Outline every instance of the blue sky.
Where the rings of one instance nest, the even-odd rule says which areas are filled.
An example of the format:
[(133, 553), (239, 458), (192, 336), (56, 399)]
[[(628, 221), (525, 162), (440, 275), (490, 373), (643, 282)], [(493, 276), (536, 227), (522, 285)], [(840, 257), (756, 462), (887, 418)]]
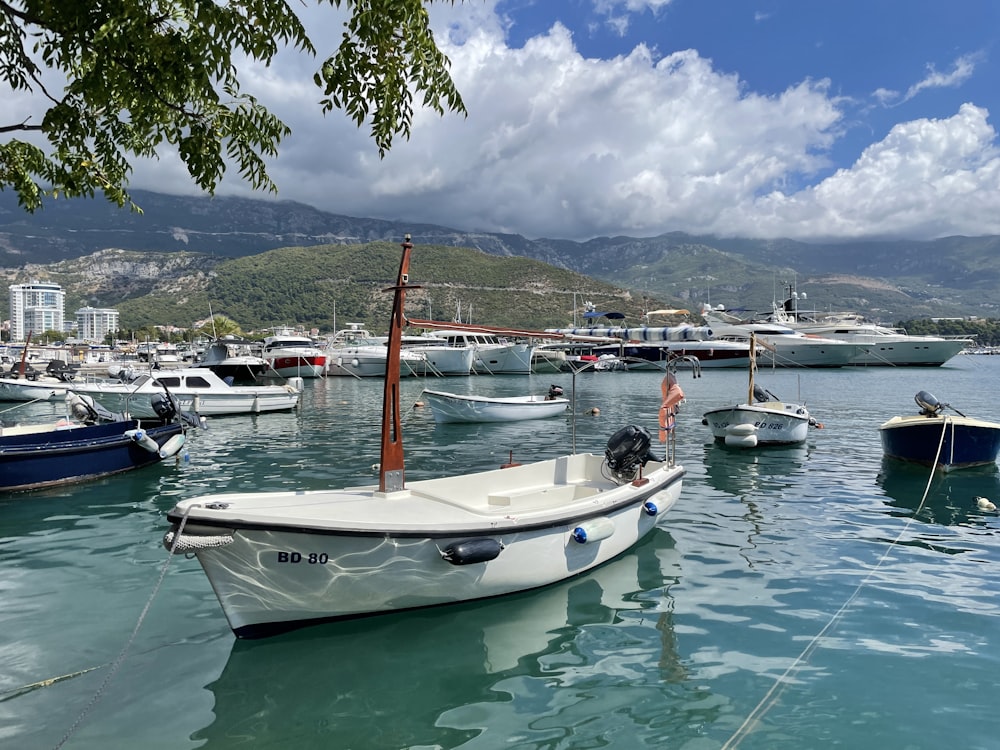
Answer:
[[(382, 161), (368, 135), (338, 113), (321, 116), (310, 77), (318, 62), (287, 53), (269, 68), (241, 67), (244, 87), (270, 105), (294, 129), (270, 167), (283, 199), (299, 201), (336, 213), (554, 238), (585, 239), (602, 235), (650, 236), (671, 231), (724, 235), (808, 239), (908, 238), (1000, 234), (1000, 101), (1000, 4), (994, 0), (727, 0), (476, 0), (430, 6), (437, 40), (452, 61), (452, 72), (469, 110), (469, 117), (420, 113), (409, 141), (399, 141)], [(193, 193), (179, 164), (167, 153), (138, 169), (132, 186)], [(337, 12), (325, 8), (306, 11), (305, 20), (319, 46), (340, 36)], [(251, 194), (233, 173), (219, 193)]]

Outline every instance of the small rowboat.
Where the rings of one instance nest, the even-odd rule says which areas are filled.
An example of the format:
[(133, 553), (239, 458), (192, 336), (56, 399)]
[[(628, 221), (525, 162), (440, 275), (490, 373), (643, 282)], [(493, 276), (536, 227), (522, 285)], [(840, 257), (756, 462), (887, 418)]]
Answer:
[(560, 396), (562, 390), (554, 386), (546, 396), (533, 395), (505, 397), (487, 397), (428, 390), (422, 391), (432, 411), (435, 421), (439, 423), (457, 423), (505, 422), (546, 418), (564, 413), (568, 408), (569, 400)]

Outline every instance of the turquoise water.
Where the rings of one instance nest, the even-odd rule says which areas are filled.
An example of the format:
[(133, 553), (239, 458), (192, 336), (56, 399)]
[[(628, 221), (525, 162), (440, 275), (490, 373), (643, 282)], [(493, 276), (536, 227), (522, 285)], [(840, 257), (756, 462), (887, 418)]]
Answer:
[[(218, 418), (190, 441), (190, 461), (160, 466), (85, 485), (0, 498), (0, 748), (327, 748), (377, 750), (400, 748), (530, 749), (639, 748), (996, 748), (998, 741), (996, 682), (1000, 628), (1000, 517), (978, 511), (972, 498), (982, 494), (1000, 503), (997, 470), (960, 473), (934, 482), (925, 503), (926, 472), (883, 463), (876, 426), (890, 416), (914, 412), (913, 395), (923, 388), (967, 414), (1000, 421), (1000, 358), (969, 356), (942, 368), (761, 372), (758, 381), (786, 399), (804, 400), (823, 425), (803, 447), (737, 452), (711, 443), (701, 412), (744, 397), (746, 373), (715, 371), (679, 376), (688, 398), (678, 419), (678, 454), (688, 471), (681, 498), (660, 529), (631, 552), (588, 575), (542, 590), (491, 601), (319, 626), (258, 642), (235, 641), (197, 561), (167, 555), (161, 544), (167, 510), (180, 498), (207, 492), (338, 486), (371, 482), (379, 447), (380, 384), (341, 378), (309, 383), (302, 413)], [(407, 410), (404, 427), (408, 479), (491, 468), (507, 461), (549, 457), (571, 449), (599, 451), (620, 426), (637, 422), (655, 431), (660, 379), (655, 373), (590, 373), (576, 376), (577, 422), (568, 417), (505, 425), (435, 425), (426, 409)], [(488, 394), (541, 393), (556, 382), (572, 393), (571, 375), (434, 380), (430, 388)], [(403, 403), (418, 401), (423, 381), (403, 382)]]

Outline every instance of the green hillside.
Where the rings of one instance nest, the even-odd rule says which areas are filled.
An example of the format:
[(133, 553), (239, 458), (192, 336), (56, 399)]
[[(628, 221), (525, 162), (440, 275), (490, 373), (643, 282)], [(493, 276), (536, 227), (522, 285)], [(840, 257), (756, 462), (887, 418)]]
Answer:
[[(394, 282), (400, 259), (399, 245), (376, 241), (366, 245), (332, 245), (285, 248), (218, 263), (199, 286), (197, 279), (186, 279), (187, 289), (168, 292), (162, 288), (117, 304), (124, 329), (171, 323), (185, 328), (212, 312), (230, 317), (248, 331), (293, 324), (328, 332), (352, 322), (362, 323), (374, 331), (383, 331), (388, 322), (392, 296), (383, 291)], [(412, 317), (451, 320), (460, 312), (464, 322), (534, 328), (571, 325), (575, 306), (582, 313), (584, 302), (592, 302), (600, 309), (624, 312), (626, 319), (637, 323), (646, 310), (674, 305), (662, 300), (646, 299), (605, 283), (528, 258), (492, 256), (476, 250), (432, 245), (414, 247), (410, 269), (410, 283), (420, 286), (407, 294), (407, 314)]]

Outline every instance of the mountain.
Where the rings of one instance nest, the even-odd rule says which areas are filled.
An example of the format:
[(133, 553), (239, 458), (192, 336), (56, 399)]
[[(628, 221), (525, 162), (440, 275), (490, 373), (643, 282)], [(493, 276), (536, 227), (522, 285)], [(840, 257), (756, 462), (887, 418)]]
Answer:
[[(163, 289), (179, 295), (198, 278), (211, 276), (221, 263), (285, 248), (365, 245), (376, 241), (397, 244), (408, 232), (417, 246), (468, 248), (502, 258), (527, 258), (631, 290), (637, 299), (644, 297), (696, 309), (704, 302), (765, 311), (791, 284), (809, 297), (810, 307), (821, 310), (851, 309), (888, 322), (919, 317), (999, 316), (1000, 307), (1000, 237), (953, 237), (924, 242), (874, 241), (812, 243), (703, 236), (670, 233), (648, 238), (600, 237), (583, 242), (461, 230), (426, 224), (414, 224), (334, 215), (299, 203), (224, 197), (182, 197), (135, 190), (133, 196), (143, 213), (120, 210), (103, 199), (51, 201), (35, 214), (24, 213), (10, 193), (0, 193), (0, 267), (11, 282), (44, 273), (53, 264), (94, 256), (94, 265), (71, 272), (92, 282), (79, 296), (115, 304)], [(119, 273), (108, 276), (110, 249), (129, 250), (149, 256), (149, 261), (115, 256)], [(464, 303), (479, 306), (471, 291)]]

